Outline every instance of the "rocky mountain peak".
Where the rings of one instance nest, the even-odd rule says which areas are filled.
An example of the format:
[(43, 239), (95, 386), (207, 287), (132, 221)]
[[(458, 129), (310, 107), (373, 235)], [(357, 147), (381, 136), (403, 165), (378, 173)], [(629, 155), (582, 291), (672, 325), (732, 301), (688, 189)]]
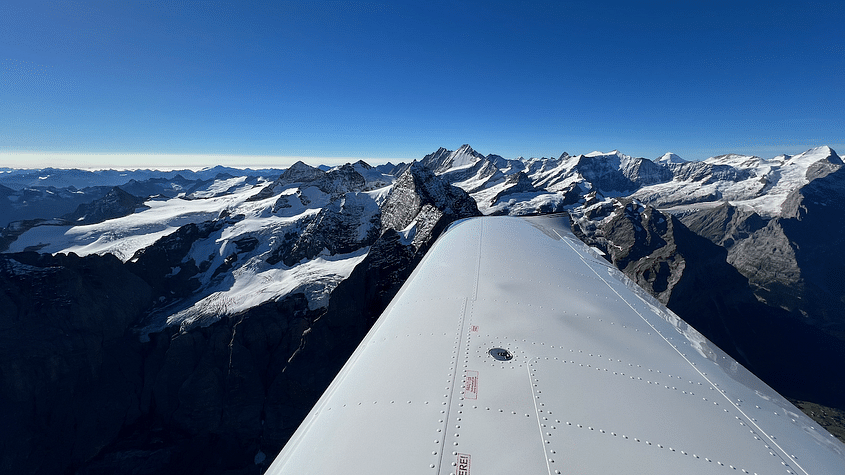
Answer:
[(464, 153), (474, 155), (478, 154), (477, 153), (469, 144), (464, 144), (455, 152), (460, 153)]
[(353, 167), (361, 167), (367, 170), (369, 170), (373, 168), (373, 167), (364, 161), (363, 160), (359, 160), (353, 164)]
[[(450, 184), (421, 163), (414, 161), (396, 181), (382, 206), (382, 230), (393, 229), (397, 231), (405, 230), (415, 221), (422, 225), (426, 233), (431, 233), (442, 217), (446, 221), (480, 215), (475, 202), (465, 191)], [(422, 213), (424, 222), (419, 222)], [(420, 234), (418, 229), (415, 234)]]
[(353, 165), (348, 163), (338, 167), (334, 168), (325, 173), (311, 183), (325, 193), (332, 195), (337, 195), (349, 192), (358, 192), (363, 191), (366, 187), (366, 179), (357, 171)]
[(468, 144), (464, 144), (457, 151), (450, 151), (441, 147), (435, 152), (424, 157), (421, 162), (425, 167), (432, 169), (437, 174), (442, 174), (452, 169), (470, 166), (486, 158), (476, 151)]
[(270, 197), (279, 192), (286, 187), (293, 184), (300, 184), (311, 183), (320, 179), (326, 175), (324, 171), (306, 164), (301, 161), (297, 161), (287, 169), (272, 183), (268, 185), (259, 192), (251, 197), (248, 201), (259, 201)]
[(307, 183), (312, 182), (324, 176), (326, 173), (318, 168), (308, 165), (301, 161), (297, 161), (283, 173), (277, 181), (278, 184)]
[(132, 195), (118, 187), (113, 187), (106, 195), (101, 198), (90, 203), (79, 205), (74, 212), (64, 217), (66, 219), (77, 224), (89, 224), (98, 223), (110, 219), (130, 215), (138, 208), (144, 206), (144, 199)]

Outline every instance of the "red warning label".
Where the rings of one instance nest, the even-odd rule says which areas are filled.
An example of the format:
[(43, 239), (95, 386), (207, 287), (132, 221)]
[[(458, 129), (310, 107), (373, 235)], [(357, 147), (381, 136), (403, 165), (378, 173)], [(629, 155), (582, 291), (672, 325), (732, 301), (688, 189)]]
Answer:
[(478, 326), (476, 325), (472, 325), (470, 329), (471, 332), (478, 332)]
[(478, 396), (478, 371), (467, 370), (466, 373), (465, 388), (464, 395), (465, 399), (471, 399), (475, 400)]
[(457, 470), (456, 475), (470, 475), (471, 458), (469, 454), (465, 454), (459, 453), (457, 456)]

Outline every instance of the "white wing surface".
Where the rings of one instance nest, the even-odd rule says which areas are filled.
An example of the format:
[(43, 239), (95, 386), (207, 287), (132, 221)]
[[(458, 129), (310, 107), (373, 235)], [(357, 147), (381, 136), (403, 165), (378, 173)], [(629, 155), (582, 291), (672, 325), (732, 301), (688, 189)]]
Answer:
[(270, 474), (572, 474), (733, 474), (845, 474), (845, 446), (687, 324), (649, 296), (573, 236), (564, 217), (527, 218), (487, 217), (461, 221), (441, 236), (271, 466)]

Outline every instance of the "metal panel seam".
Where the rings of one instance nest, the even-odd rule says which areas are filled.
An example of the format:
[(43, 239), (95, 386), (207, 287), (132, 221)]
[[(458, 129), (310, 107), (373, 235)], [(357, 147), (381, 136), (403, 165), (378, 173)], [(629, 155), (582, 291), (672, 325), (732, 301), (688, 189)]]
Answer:
[(476, 301), (477, 300), (480, 277), (481, 269), (481, 265), (483, 245), (484, 229), (486, 220), (482, 219), (481, 218), (480, 223), (478, 238), (478, 250), (476, 256), (476, 264), (475, 281), (473, 287), (472, 301)]
[(446, 449), (446, 438), (448, 433), (448, 429), (450, 421), (452, 408), (456, 400), (456, 393), (459, 394), (457, 376), (458, 372), (462, 371), (459, 366), (460, 356), (465, 345), (464, 340), (464, 335), (466, 330), (467, 312), (467, 308), (471, 303), (468, 298), (464, 298), (464, 303), (460, 319), (460, 327), (458, 339), (458, 352), (455, 361), (452, 376), (451, 388), (449, 402), (446, 408), (446, 413), (444, 419), (444, 427), (443, 434), (441, 438), (441, 446), (440, 455), (438, 461), (438, 474), (440, 474)]
[(539, 409), (537, 405), (537, 395), (534, 389), (533, 381), (531, 373), (532, 362), (538, 360), (536, 357), (533, 361), (526, 364), (526, 369), (528, 373), (528, 382), (532, 392), (532, 400), (534, 405), (535, 411), (541, 443), (544, 451), (544, 457), (547, 468), (548, 474), (552, 475), (552, 470), (549, 462), (550, 458), (546, 445), (546, 440), (543, 434), (542, 424)]

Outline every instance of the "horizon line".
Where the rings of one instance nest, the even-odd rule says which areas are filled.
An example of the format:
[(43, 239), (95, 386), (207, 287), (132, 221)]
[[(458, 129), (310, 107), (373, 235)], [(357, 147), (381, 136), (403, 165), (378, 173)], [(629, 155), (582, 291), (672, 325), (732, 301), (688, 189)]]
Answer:
[[(219, 166), (241, 169), (287, 168), (299, 160), (312, 166), (335, 166), (362, 161), (374, 166), (390, 163), (395, 164), (423, 159), (419, 157), (314, 156), (247, 154), (171, 153), (32, 151), (0, 151), (0, 168), (29, 169), (55, 168), (62, 169), (77, 169), (93, 171), (104, 170), (150, 170), (163, 171), (186, 170), (198, 171)], [(617, 147), (610, 152), (602, 152), (598, 150), (572, 155), (607, 154), (615, 152), (626, 153)], [(811, 146), (803, 151), (825, 146), (834, 150), (838, 146), (841, 150), (845, 144), (827, 144)], [(731, 154), (757, 156), (739, 152), (728, 152), (710, 155), (707, 159)], [(753, 146), (744, 148), (748, 151), (755, 149), (772, 151), (774, 147)], [(147, 161), (132, 161), (119, 165), (115, 163), (131, 158)], [(706, 159), (689, 159), (679, 154), (681, 158), (691, 161), (701, 161)], [(781, 148), (794, 149), (799, 147), (785, 145)], [(39, 162), (31, 164), (25, 163), (29, 160)], [(769, 158), (788, 153), (781, 152)], [(512, 159), (525, 158), (521, 155)], [(663, 154), (651, 160), (660, 158)], [(483, 156), (497, 153), (492, 152)]]
[[(286, 168), (299, 161), (315, 166), (336, 166), (363, 161), (371, 165), (376, 165), (414, 160), (407, 158), (388, 158), (366, 157), (262, 155), (186, 153), (114, 153), (80, 152), (24, 151), (0, 151), (0, 168), (29, 169), (54, 168), (65, 169), (77, 169), (93, 171), (102, 170), (152, 170), (163, 171), (186, 170), (197, 171), (221, 166), (240, 169)], [(136, 159), (116, 166), (115, 161), (124, 161), (128, 159)], [(40, 162), (30, 165), (24, 163), (27, 159)], [(145, 159), (154, 161), (145, 163), (138, 161)]]

